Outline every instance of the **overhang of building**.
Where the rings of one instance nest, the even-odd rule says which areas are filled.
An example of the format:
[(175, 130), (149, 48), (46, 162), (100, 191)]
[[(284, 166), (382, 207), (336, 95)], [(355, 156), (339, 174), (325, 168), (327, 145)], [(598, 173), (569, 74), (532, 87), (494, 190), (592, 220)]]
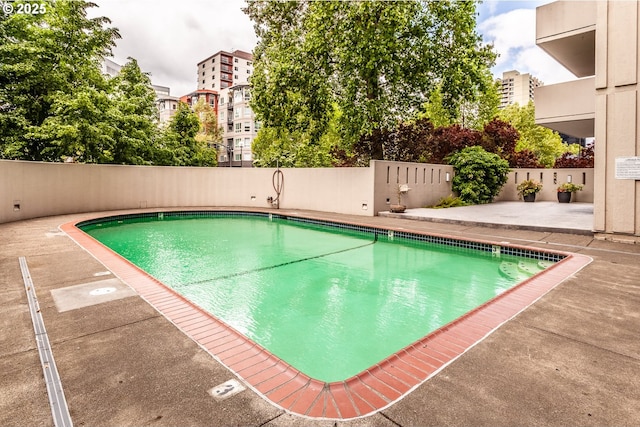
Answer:
[(535, 89), (535, 123), (568, 135), (583, 138), (594, 137), (595, 109), (595, 78), (591, 77), (558, 84), (541, 86)]
[(536, 44), (571, 72), (578, 77), (595, 76), (595, 47), (596, 1), (559, 1), (536, 8)]

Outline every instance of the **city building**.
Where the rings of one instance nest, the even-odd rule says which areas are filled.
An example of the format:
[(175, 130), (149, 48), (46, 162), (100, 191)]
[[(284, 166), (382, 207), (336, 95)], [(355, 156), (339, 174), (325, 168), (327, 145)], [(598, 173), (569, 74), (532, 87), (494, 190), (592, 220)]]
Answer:
[(168, 95), (158, 95), (156, 99), (156, 106), (158, 110), (158, 114), (159, 123), (163, 125), (164, 124), (168, 123), (171, 118), (176, 113), (178, 105), (180, 101), (179, 97), (175, 97)]
[(223, 142), (218, 147), (218, 167), (253, 167), (253, 160), (252, 145), (259, 129), (259, 125), (250, 106), (251, 90), (248, 83), (244, 82), (221, 90), (219, 104), (218, 122), (223, 128)]
[(199, 89), (188, 94), (181, 96), (179, 100), (189, 105), (193, 109), (197, 102), (202, 98), (205, 102), (211, 106), (217, 116), (218, 110), (218, 104), (220, 95), (217, 91), (204, 89)]
[(640, 41), (638, 37), (640, 26), (640, 1), (558, 1), (536, 8), (536, 44), (580, 79), (536, 88), (536, 123), (566, 134), (582, 138), (595, 136), (594, 197), (594, 233), (599, 238), (640, 243), (640, 104), (639, 87), (640, 73)]
[(516, 104), (523, 106), (527, 105), (529, 101), (534, 101), (534, 89), (543, 85), (543, 83), (536, 78), (527, 73), (523, 74), (513, 69), (512, 71), (504, 72), (502, 79), (497, 79), (501, 84), (501, 97), (500, 108), (504, 108), (509, 105)]
[(220, 51), (199, 62), (197, 66), (197, 89), (206, 89), (219, 91), (243, 82), (247, 82), (253, 70), (253, 54), (239, 50), (235, 50), (232, 52)]

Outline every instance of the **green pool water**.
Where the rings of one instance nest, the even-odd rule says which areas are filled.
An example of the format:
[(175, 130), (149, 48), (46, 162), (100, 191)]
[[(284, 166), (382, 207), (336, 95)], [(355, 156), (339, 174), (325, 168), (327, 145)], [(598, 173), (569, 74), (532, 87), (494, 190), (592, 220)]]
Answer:
[(543, 268), (536, 260), (469, 250), (397, 238), (392, 240), (369, 233), (293, 223), (285, 219), (270, 219), (266, 217), (225, 217), (169, 219), (159, 220), (130, 220), (84, 226), (83, 230), (136, 265), (310, 377), (327, 382), (344, 380), (364, 370), (501, 293)]

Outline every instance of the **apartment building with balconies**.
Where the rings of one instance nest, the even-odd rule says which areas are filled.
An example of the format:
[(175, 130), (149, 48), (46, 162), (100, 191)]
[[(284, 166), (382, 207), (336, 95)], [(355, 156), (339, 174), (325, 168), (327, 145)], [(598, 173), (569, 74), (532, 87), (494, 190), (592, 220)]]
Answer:
[(598, 238), (640, 242), (640, 98), (638, 92), (640, 76), (640, 2), (634, 1), (559, 1), (538, 7), (536, 11), (536, 44), (576, 76), (578, 80), (536, 88), (536, 122), (557, 131), (578, 137), (595, 137), (594, 200), (594, 231)]
[(253, 160), (252, 144), (259, 129), (259, 124), (256, 120), (250, 105), (251, 95), (251, 89), (247, 81), (221, 90), (220, 95), (218, 121), (223, 128), (223, 144), (218, 147), (218, 167), (253, 167)]
[(243, 82), (247, 82), (253, 70), (253, 54), (239, 50), (235, 50), (232, 52), (220, 51), (199, 62), (197, 66), (197, 88), (219, 91)]

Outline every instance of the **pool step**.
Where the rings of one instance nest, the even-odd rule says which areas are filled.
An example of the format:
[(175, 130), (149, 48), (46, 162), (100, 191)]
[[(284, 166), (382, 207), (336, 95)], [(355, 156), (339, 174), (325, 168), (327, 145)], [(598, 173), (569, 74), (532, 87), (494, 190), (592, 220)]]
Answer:
[(519, 282), (524, 280), (528, 278), (532, 275), (525, 272), (520, 269), (518, 264), (514, 262), (506, 261), (501, 261), (499, 268), (500, 273), (508, 278)]

